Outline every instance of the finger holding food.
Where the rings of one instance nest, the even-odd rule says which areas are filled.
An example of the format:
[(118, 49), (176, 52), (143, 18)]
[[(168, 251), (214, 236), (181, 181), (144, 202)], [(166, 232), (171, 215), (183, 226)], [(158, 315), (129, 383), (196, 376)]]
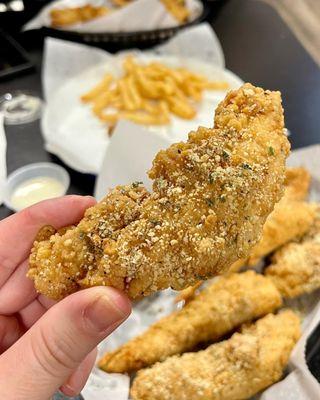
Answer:
[[(175, 144), (158, 153), (149, 172), (150, 179), (154, 180), (152, 193), (147, 193), (141, 186), (142, 198), (138, 189), (139, 183), (117, 188), (109, 194), (95, 207), (89, 209), (77, 227), (70, 230), (64, 235), (55, 234), (48, 241), (35, 242), (30, 258), (30, 268), (28, 276), (33, 279), (37, 290), (57, 300), (80, 288), (101, 285), (109, 285), (126, 291), (131, 298), (137, 298), (170, 287), (180, 290), (199, 281), (225, 272), (236, 259), (246, 257), (260, 237), (263, 224), (282, 194), (285, 175), (285, 160), (289, 152), (289, 144), (285, 135), (280, 93), (267, 91), (245, 83), (239, 90), (230, 92), (216, 110), (214, 128), (202, 128), (190, 133), (188, 141)], [(133, 217), (119, 227), (113, 227), (113, 221), (122, 221), (124, 214)], [(127, 204), (118, 200), (121, 193), (134, 201)], [(273, 155), (267, 150), (273, 147)], [(141, 199), (138, 204), (134, 198)]]

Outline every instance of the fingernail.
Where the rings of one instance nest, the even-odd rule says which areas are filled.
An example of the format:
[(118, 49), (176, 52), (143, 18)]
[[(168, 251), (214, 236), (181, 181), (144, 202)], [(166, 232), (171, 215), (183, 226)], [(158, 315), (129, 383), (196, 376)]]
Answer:
[(91, 327), (97, 331), (100, 332), (106, 331), (108, 328), (113, 327), (118, 323), (120, 324), (124, 319), (126, 319), (130, 312), (130, 304), (128, 299), (122, 294), (116, 290), (111, 288), (105, 288), (101, 294), (87, 307), (84, 314), (86, 319)]

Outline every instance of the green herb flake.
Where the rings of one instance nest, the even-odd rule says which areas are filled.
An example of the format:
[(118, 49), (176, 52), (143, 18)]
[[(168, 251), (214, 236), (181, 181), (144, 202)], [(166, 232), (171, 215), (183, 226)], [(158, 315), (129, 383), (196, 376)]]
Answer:
[(252, 170), (252, 167), (247, 163), (242, 163), (241, 166), (243, 169)]
[(230, 156), (230, 154), (224, 150), (223, 149), (222, 156), (225, 160), (228, 160)]
[(136, 181), (132, 183), (132, 187), (134, 188), (138, 188), (139, 186), (140, 185), (144, 183), (140, 181)]
[(209, 183), (212, 184), (213, 184), (215, 179), (214, 180), (214, 176), (212, 172), (209, 176)]
[(214, 206), (214, 201), (209, 198), (205, 200), (208, 206), (210, 207)]
[(154, 226), (158, 225), (159, 223), (160, 225), (160, 222), (156, 220), (150, 220), (150, 223)]
[(268, 149), (268, 153), (270, 156), (274, 156), (275, 155), (275, 151), (273, 147), (271, 146), (270, 145)]

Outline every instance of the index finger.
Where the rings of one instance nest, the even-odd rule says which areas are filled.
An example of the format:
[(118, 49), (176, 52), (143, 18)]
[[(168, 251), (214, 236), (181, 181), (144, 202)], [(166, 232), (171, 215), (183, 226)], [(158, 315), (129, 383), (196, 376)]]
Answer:
[(32, 244), (39, 229), (45, 225), (51, 225), (58, 229), (78, 222), (82, 217), (86, 209), (95, 204), (94, 198), (87, 196), (67, 196), (59, 198), (48, 200), (41, 202), (7, 218), (0, 222), (0, 287), (5, 282), (20, 263), (28, 257)]

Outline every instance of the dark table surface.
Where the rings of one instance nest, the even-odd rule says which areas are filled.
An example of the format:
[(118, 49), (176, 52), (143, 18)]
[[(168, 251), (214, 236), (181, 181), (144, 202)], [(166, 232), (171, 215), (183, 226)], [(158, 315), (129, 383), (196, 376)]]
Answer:
[[(301, 147), (320, 142), (320, 69), (274, 9), (264, 2), (257, 0), (229, 0), (222, 3), (218, 11), (210, 14), (208, 18), (216, 33), (221, 43), (225, 56), (227, 68), (239, 75), (242, 79), (269, 89), (276, 89), (282, 91), (287, 126), (292, 134), (290, 138), (293, 148)], [(38, 121), (18, 126), (6, 126), (6, 133), (8, 145), (7, 154), (8, 173), (25, 164), (42, 161), (50, 161), (61, 162), (45, 151)], [(36, 66), (36, 70), (31, 73), (0, 83), (0, 95), (16, 89), (23, 90), (30, 90), (41, 96), (41, 72), (42, 50), (41, 40), (37, 45), (36, 35), (28, 34), (18, 35), (18, 40), (23, 44)], [(87, 194), (92, 194), (94, 182), (94, 176), (80, 174), (69, 169), (71, 176), (71, 185), (68, 193)], [(10, 214), (9, 210), (1, 205), (0, 210), (0, 219)]]

